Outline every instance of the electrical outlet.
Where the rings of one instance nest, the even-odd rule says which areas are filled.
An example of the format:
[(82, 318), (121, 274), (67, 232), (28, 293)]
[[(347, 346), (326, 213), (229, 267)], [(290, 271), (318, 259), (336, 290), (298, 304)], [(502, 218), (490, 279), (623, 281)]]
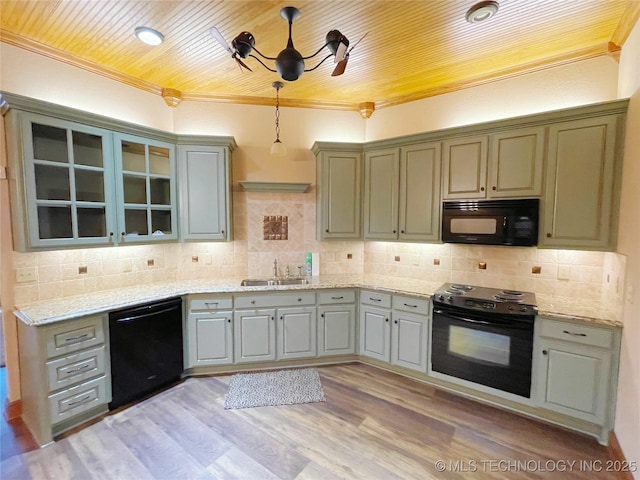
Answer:
[(87, 274), (88, 270), (87, 266), (79, 266), (78, 269), (78, 274)]
[(20, 268), (16, 270), (16, 283), (23, 283), (27, 282), (36, 281), (37, 275), (36, 267), (27, 267), (25, 268)]
[(533, 266), (532, 269), (532, 274), (541, 274), (541, 266)]
[(153, 267), (155, 263), (155, 262), (153, 258), (149, 258), (148, 260), (147, 258), (147, 266), (149, 267)]
[(400, 260), (400, 256), (395, 256), (394, 260), (397, 262), (401, 261)]
[(440, 259), (434, 258), (433, 263), (433, 264), (437, 266), (438, 265), (440, 265)]
[(571, 271), (571, 266), (569, 265), (559, 265), (558, 268), (557, 278), (560, 280), (568, 280), (570, 279)]
[(485, 262), (479, 262), (478, 265), (478, 269), (485, 270), (487, 269), (487, 263)]
[(199, 257), (196, 255), (195, 255), (191, 257), (191, 261), (194, 263), (198, 263), (199, 261)]
[(347, 259), (352, 259), (353, 257), (354, 256), (350, 253), (347, 254)]

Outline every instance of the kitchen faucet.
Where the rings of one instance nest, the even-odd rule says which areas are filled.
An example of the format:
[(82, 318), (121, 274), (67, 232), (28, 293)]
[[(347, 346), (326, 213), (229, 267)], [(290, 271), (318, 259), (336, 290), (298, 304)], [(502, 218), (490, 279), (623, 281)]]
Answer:
[(274, 278), (278, 278), (278, 264), (277, 259), (274, 259), (273, 270), (273, 276)]

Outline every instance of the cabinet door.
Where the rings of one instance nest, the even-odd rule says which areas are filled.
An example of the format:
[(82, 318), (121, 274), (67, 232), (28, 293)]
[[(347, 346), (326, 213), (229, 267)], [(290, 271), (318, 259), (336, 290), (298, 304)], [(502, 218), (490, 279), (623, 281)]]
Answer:
[(487, 148), (488, 141), (486, 135), (477, 137), (467, 137), (443, 142), (443, 199), (486, 198)]
[(187, 328), (188, 348), (187, 361), (188, 367), (228, 364), (233, 363), (232, 311), (224, 312), (190, 313), (187, 320)]
[(177, 210), (175, 179), (175, 148), (172, 144), (150, 140), (134, 136), (117, 134), (115, 138), (115, 154), (118, 169), (117, 182), (119, 243), (153, 242), (173, 240), (177, 240)]
[(339, 239), (361, 239), (361, 233), (361, 154), (354, 152), (322, 152), (318, 154), (317, 191), (317, 221), (318, 229), (317, 236), (318, 240)]
[(317, 335), (318, 341), (318, 356), (336, 355), (351, 354), (355, 352), (355, 305), (344, 305), (342, 306), (330, 306), (318, 308), (318, 331)]
[(45, 247), (52, 248), (68, 246), (108, 245), (114, 241), (115, 221), (115, 210), (113, 197), (112, 145), (112, 134), (108, 131), (38, 115), (22, 114), (22, 144), (24, 164), (28, 242), (24, 247)]
[(491, 135), (491, 142), (489, 168), (489, 197), (515, 197), (540, 196), (542, 192), (542, 172), (544, 153), (545, 127), (537, 127), (509, 131), (498, 134)]
[(275, 315), (275, 310), (271, 309), (266, 310), (234, 311), (234, 358), (235, 362), (249, 362), (275, 360), (276, 356)]
[(360, 354), (388, 362), (390, 361), (390, 333), (391, 329), (390, 322), (390, 311), (371, 307), (361, 306), (360, 313), (360, 326), (359, 330), (360, 342)]
[(399, 202), (399, 239), (403, 240), (426, 241), (435, 241), (439, 240), (441, 205), (440, 201), (441, 163), (441, 150), (439, 142), (402, 148), (400, 152), (400, 179)]
[(420, 315), (402, 312), (394, 310), (391, 337), (391, 363), (425, 373), (427, 369), (427, 339), (428, 317)]
[(229, 224), (231, 217), (230, 182), (228, 151), (225, 147), (207, 146), (196, 146), (178, 145), (178, 161), (180, 192), (180, 237), (185, 240), (230, 240), (231, 230)]
[(606, 116), (552, 125), (549, 130), (548, 160), (544, 204), (542, 213), (540, 244), (545, 247), (557, 247), (611, 249), (615, 247), (617, 224), (617, 203), (614, 199), (614, 195), (619, 195), (618, 182), (614, 177), (616, 158), (617, 116)]
[(398, 190), (399, 168), (399, 153), (397, 148), (374, 152), (365, 153), (364, 194), (364, 239), (398, 239)]
[(545, 408), (586, 420), (603, 425), (606, 419), (606, 407), (609, 400), (609, 385), (611, 374), (611, 353), (607, 351), (546, 340), (542, 340), (539, 345), (541, 351), (538, 355), (539, 369), (538, 390), (541, 396), (541, 404)]
[(277, 316), (278, 316), (277, 345), (277, 359), (285, 359), (311, 357), (316, 355), (316, 316), (315, 307), (295, 307), (291, 308), (284, 308), (278, 309)]

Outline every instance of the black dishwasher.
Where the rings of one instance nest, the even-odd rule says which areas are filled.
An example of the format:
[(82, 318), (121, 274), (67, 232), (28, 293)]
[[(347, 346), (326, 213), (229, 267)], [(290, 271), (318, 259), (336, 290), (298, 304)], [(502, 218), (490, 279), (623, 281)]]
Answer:
[(112, 400), (108, 408), (112, 410), (142, 397), (164, 386), (180, 379), (183, 369), (182, 306), (182, 299), (179, 297), (111, 312), (109, 316), (109, 323), (112, 393)]

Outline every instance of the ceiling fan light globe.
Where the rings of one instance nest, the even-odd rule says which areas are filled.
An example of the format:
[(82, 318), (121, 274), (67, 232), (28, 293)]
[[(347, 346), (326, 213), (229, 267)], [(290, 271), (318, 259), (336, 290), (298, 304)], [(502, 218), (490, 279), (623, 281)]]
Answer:
[(295, 81), (301, 76), (304, 71), (305, 65), (302, 55), (294, 48), (286, 48), (280, 52), (275, 61), (276, 70), (282, 79), (289, 81)]

